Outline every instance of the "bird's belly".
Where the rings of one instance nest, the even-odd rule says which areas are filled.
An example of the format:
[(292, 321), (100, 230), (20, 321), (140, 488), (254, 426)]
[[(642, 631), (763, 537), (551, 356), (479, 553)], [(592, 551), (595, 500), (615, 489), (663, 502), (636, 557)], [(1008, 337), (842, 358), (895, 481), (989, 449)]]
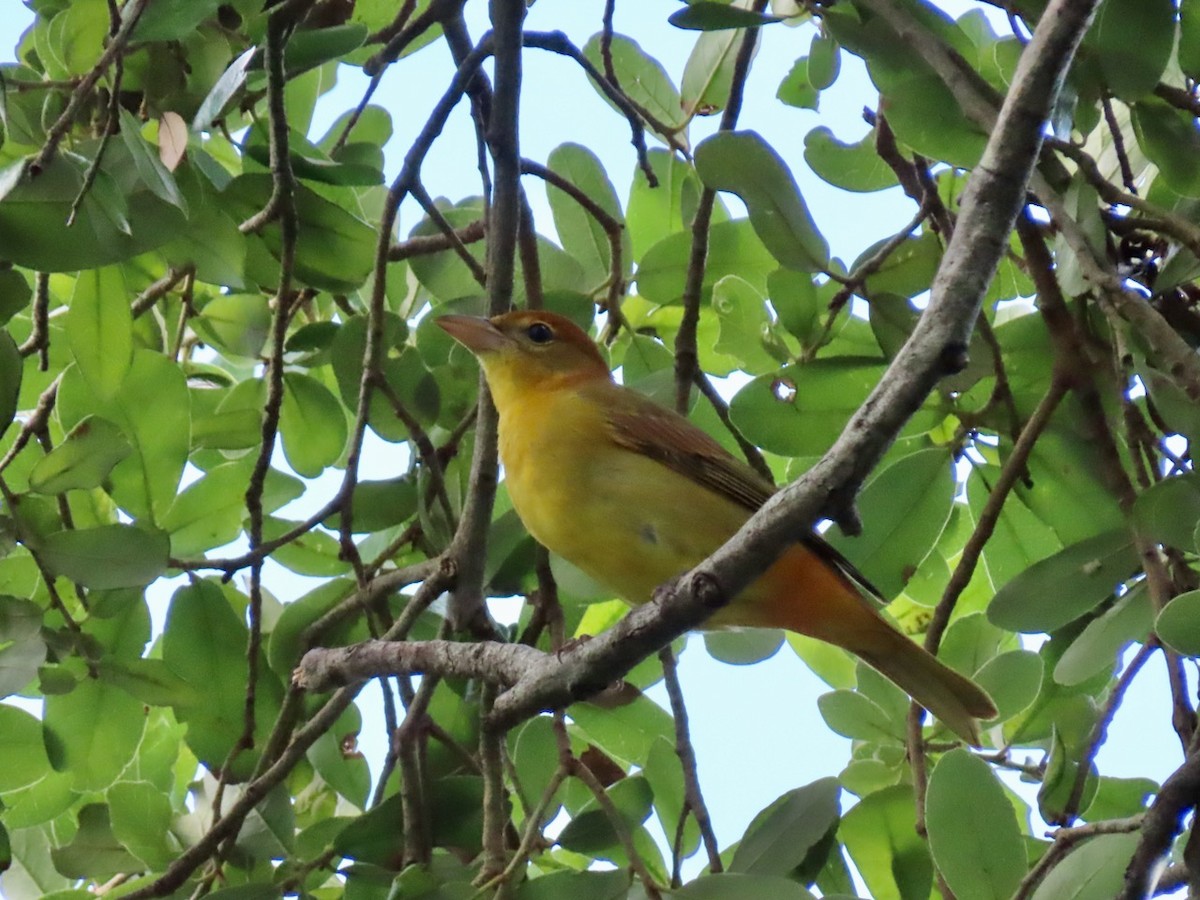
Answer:
[(651, 459), (614, 447), (610, 452), (594, 453), (584, 472), (577, 466), (559, 465), (554, 456), (540, 456), (536, 474), (523, 466), (519, 477), (508, 476), (510, 496), (527, 529), (540, 542), (633, 604), (649, 602), (655, 588), (693, 567), (728, 539), (749, 516), (745, 510)]

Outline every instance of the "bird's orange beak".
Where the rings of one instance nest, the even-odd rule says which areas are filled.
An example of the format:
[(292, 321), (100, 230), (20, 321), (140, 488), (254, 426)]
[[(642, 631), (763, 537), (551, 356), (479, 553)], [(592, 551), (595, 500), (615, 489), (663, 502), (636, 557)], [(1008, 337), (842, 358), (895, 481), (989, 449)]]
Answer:
[(496, 350), (510, 342), (510, 338), (502, 332), (487, 318), (453, 314), (439, 316), (435, 321), (437, 325), (474, 353), (482, 353)]

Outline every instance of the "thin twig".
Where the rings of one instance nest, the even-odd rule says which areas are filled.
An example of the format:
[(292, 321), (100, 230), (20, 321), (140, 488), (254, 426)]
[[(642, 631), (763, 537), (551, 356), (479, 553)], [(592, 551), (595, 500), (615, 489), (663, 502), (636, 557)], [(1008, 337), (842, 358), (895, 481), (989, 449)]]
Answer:
[[(691, 742), (687, 710), (678, 676), (678, 670), (673, 649), (667, 645), (658, 654), (663, 667), (664, 683), (669, 698), (675, 726), (675, 749), (681, 765), (684, 785), (684, 805), (681, 811), (680, 828), (689, 813), (695, 818), (709, 861), (709, 871), (715, 874), (724, 871), (719, 848), (707, 806), (700, 787), (695, 753)], [(674, 863), (672, 885), (678, 887), (681, 860), (676, 852)]]

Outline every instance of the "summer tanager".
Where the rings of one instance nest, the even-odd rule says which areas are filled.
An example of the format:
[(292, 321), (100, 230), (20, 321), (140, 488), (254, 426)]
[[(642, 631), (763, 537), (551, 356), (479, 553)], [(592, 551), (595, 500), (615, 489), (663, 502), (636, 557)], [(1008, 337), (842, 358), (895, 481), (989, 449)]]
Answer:
[[(517, 311), (489, 319), (457, 315), (443, 315), (436, 322), (479, 358), (499, 414), (499, 451), (512, 504), (533, 537), (633, 604), (648, 602), (656, 588), (695, 566), (730, 538), (775, 489), (686, 418), (615, 382), (603, 357), (586, 333), (565, 317), (542, 311)], [(859, 592), (873, 589), (845, 558), (813, 532), (802, 534), (760, 577), (706, 622), (706, 627), (738, 626), (783, 628), (846, 648), (889, 678), (964, 739), (979, 744), (978, 720), (997, 715), (992, 701), (975, 683), (954, 671), (891, 626)]]

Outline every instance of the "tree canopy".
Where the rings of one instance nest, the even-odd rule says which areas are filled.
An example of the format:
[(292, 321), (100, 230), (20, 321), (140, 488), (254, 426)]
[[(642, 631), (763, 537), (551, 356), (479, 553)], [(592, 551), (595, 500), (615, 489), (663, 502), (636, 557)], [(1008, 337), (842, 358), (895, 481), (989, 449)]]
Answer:
[[(1189, 442), (1200, 435), (1200, 0), (1016, 0), (948, 6), (924, 0), (699, 0), (660, 13), (694, 41), (685, 59), (621, 29), (621, 6), (605, 2), (585, 43), (528, 24), (523, 0), (491, 0), (485, 32), (463, 17), (483, 0), (26, 0), (35, 20), (0, 73), (0, 499), (0, 889), (5, 897), (551, 898), (974, 898), (1133, 900), (1200, 883), (1200, 857), (1188, 823), (1200, 796), (1194, 663), (1200, 652), (1200, 493)], [(497, 471), (494, 409), (480, 398), (476, 362), (434, 323), (440, 313), (497, 314), (515, 305), (555, 310), (590, 330), (624, 383), (678, 409), (782, 489), (733, 541), (635, 612), (526, 534)], [(733, 846), (719, 846), (705, 805), (675, 660), (691, 630), (816, 521), (836, 522), (825, 536), (880, 588), (899, 627), (990, 692), (998, 709), (978, 749), (965, 747), (868, 666), (815, 640), (756, 629), (692, 637), (688, 651), (743, 665), (793, 652), (829, 686), (813, 703), (852, 751), (762, 810)], [(629, 143), (621, 159), (602, 158), (563, 128), (544, 160), (524, 155), (522, 122), (539, 97), (522, 64), (549, 54), (577, 93), (596, 93)], [(1151, 660), (1166, 670), (1174, 771), (1115, 777), (1095, 764), (1109, 725)], [(902, 198), (912, 219), (899, 230), (859, 222), (872, 244), (850, 261), (827, 233), (838, 211), (806, 202), (798, 172), (846, 193)], [(772, 107), (813, 111), (815, 128), (773, 145), (742, 107), (758, 48), (771, 41), (795, 58)], [(840, 140), (821, 104), (856, 59), (878, 93), (861, 140)], [(475, 136), (451, 197), (432, 197), (421, 176), (453, 117), (468, 117)], [(370, 79), (327, 130), (312, 125), (340, 71)], [(390, 738), (380, 770), (372, 771), (355, 741), (365, 715), (383, 720)], [(453, 75), (437, 83), (411, 74), (430, 53), (451, 58)], [(522, 596), (520, 615), (496, 624), (489, 599)], [(562, 4), (540, 0), (535, 15), (551, 24)], [(644, 693), (665, 682), (669, 711)], [(402, 229), (401, 204), (421, 221)]]

